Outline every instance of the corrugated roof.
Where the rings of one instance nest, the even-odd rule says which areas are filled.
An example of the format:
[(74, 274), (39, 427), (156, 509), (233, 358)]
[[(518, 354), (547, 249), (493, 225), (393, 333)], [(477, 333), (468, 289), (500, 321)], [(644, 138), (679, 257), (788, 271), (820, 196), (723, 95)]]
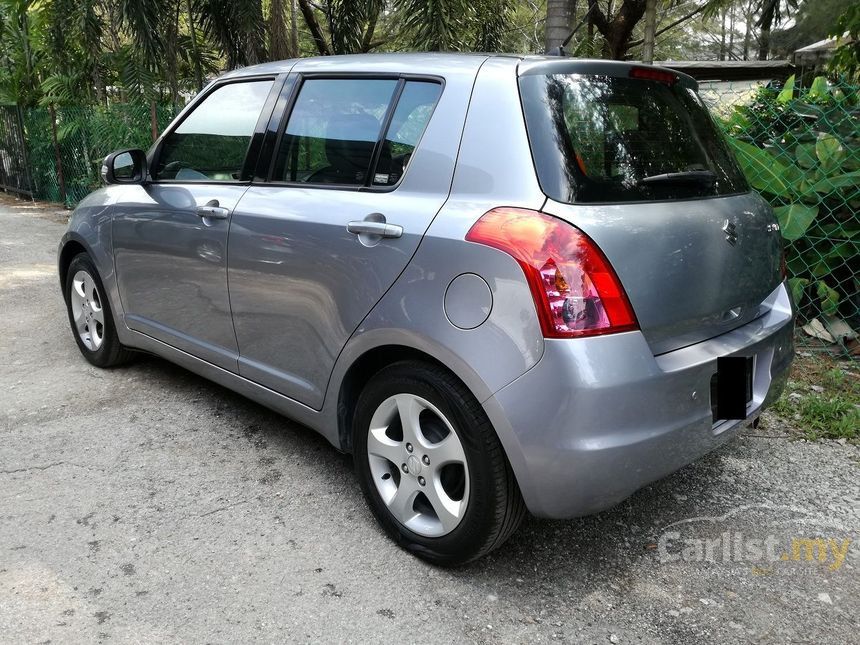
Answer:
[(698, 80), (731, 81), (736, 80), (765, 80), (786, 78), (794, 72), (794, 67), (791, 62), (786, 60), (746, 61), (733, 60), (729, 61), (655, 61), (655, 65), (671, 68), (681, 71)]

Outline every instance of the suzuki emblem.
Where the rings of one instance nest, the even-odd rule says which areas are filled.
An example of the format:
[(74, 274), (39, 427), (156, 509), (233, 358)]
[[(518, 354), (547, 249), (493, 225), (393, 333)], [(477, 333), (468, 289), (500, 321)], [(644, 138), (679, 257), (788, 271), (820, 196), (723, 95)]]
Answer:
[(738, 241), (738, 234), (736, 224), (727, 219), (726, 219), (722, 228), (722, 229), (726, 236), (726, 240), (730, 245), (735, 246)]

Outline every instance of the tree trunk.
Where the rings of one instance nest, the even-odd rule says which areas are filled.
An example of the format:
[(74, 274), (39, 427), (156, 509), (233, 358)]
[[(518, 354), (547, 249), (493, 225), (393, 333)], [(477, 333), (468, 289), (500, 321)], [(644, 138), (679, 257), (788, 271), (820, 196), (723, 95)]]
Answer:
[(746, 8), (745, 16), (745, 30), (743, 42), (743, 60), (745, 61), (749, 60), (750, 40), (753, 27), (753, 21), (754, 15), (752, 5), (752, 0), (750, 0)]
[(769, 52), (770, 38), (771, 30), (770, 25), (766, 26), (762, 25), (760, 33), (760, 38), (758, 56), (758, 60), (762, 61), (767, 60)]
[(300, 54), (299, 46), (298, 23), (297, 15), (298, 11), (297, 0), (291, 0), (290, 31), (291, 57), (298, 57)]
[(656, 33), (656, 28), (657, 0), (647, 0), (644, 19), (644, 37), (641, 58), (643, 63), (652, 64), (654, 59), (654, 53)]
[(152, 141), (154, 142), (157, 140), (158, 136), (157, 105), (155, 100), (150, 100), (150, 120)]
[(730, 9), (729, 18), (730, 16), (729, 27), (728, 59), (732, 60), (736, 59), (733, 48), (734, 47), (735, 23), (736, 14), (735, 13), (735, 5), (732, 5)]
[(167, 69), (167, 75), (168, 85), (173, 106), (177, 106), (179, 98), (178, 59), (178, 48), (179, 24), (181, 8), (181, 4), (177, 3), (175, 7), (175, 14), (167, 35), (166, 44), (168, 62)]
[(197, 39), (191, 0), (186, 0), (186, 7), (190, 37), (192, 46), (192, 53), (194, 64), (195, 78), (198, 92), (202, 91), (203, 83), (203, 78)]
[(365, 53), (370, 52), (374, 45), (373, 38), (378, 20), (379, 14), (375, 13), (370, 18), (363, 36), (361, 44), (361, 53)]
[(720, 46), (719, 51), (718, 60), (723, 61), (726, 59), (726, 42), (727, 38), (726, 27), (726, 12), (724, 7), (720, 12), (721, 16), (721, 29)]
[(314, 9), (310, 4), (309, 0), (298, 0), (299, 5), (301, 12), (310, 31), (318, 51), (320, 55), (331, 55), (331, 50), (326, 40), (321, 27), (314, 13)]
[(290, 58), (290, 45), (287, 34), (284, 8), (284, 0), (271, 0), (269, 11), (268, 29), (269, 35), (269, 58), (272, 60), (280, 60)]
[[(615, 15), (608, 19), (599, 7), (597, 0), (589, 0), (590, 15), (593, 21), (594, 27), (604, 36), (605, 42), (604, 52), (607, 57), (617, 60), (624, 60), (628, 49), (630, 47), (632, 34), (635, 27), (644, 16), (646, 8), (646, 0), (624, 0)], [(611, 4), (609, 11), (611, 16)]]
[(106, 105), (105, 89), (97, 63), (94, 61), (91, 72), (91, 76), (95, 93), (97, 103), (100, 105)]
[(545, 51), (547, 52), (562, 45), (572, 31), (575, 11), (575, 6), (576, 0), (547, 0), (547, 13), (545, 31)]
[(760, 29), (760, 36), (758, 56), (758, 60), (767, 60), (769, 52), (771, 31), (778, 6), (779, 0), (768, 0), (763, 9), (758, 22)]
[(587, 18), (588, 57), (594, 57), (594, 47), (593, 47), (595, 27), (594, 24), (593, 16), (590, 9), (591, 5), (590, 0), (589, 1), (587, 11), (588, 11)]

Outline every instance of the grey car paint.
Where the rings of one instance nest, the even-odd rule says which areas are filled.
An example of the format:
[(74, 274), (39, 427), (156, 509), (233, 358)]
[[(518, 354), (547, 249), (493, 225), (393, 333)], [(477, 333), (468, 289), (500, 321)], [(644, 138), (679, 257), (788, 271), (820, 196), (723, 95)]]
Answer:
[[(642, 331), (655, 354), (662, 354), (715, 336), (751, 321), (761, 315), (760, 305), (780, 280), (779, 270), (781, 238), (774, 214), (764, 200), (755, 193), (727, 197), (637, 204), (636, 208), (623, 205), (572, 205), (549, 201), (543, 211), (570, 221), (593, 239), (612, 263), (631, 301)], [(728, 243), (724, 229), (727, 221), (741, 231), (735, 244)]]
[(793, 311), (787, 289), (780, 283), (764, 304), (767, 314), (732, 331), (656, 358), (641, 331), (594, 338), (583, 344), (549, 339), (541, 363), (483, 403), (519, 477), (531, 483), (522, 492), (529, 510), (540, 516), (560, 518), (591, 513), (610, 507), (643, 486), (674, 471), (731, 438), (747, 422), (730, 420), (713, 425), (709, 399), (710, 377), (715, 373), (717, 357), (737, 355), (755, 356), (753, 396), (746, 413), (753, 419), (782, 392), (793, 355)]
[[(426, 229), (447, 198), (472, 85), (483, 58), (473, 56), (446, 73), (444, 90), (422, 139), (410, 162), (408, 171), (396, 190), (361, 191), (271, 184), (251, 186), (232, 216), (229, 267), (233, 319), (240, 348), (239, 374), (319, 410), (335, 360), (352, 333), (397, 278), (412, 257)], [(403, 228), (399, 238), (373, 240), (372, 245), (357, 243), (356, 235), (347, 231), (348, 223), (374, 218)], [(294, 74), (327, 72), (333, 68), (321, 61), (302, 61), (293, 68)], [(350, 70), (337, 64), (338, 73)]]
[[(755, 308), (758, 317), (711, 328), (714, 336), (662, 354), (658, 349), (680, 344), (656, 311), (646, 317), (650, 330), (571, 340), (543, 340), (525, 278), (513, 258), (497, 250), (464, 241), (465, 234), (481, 214), (498, 205), (542, 209), (574, 222), (603, 245), (629, 291), (645, 286), (622, 256), (630, 251), (600, 219), (600, 215), (622, 216), (621, 207), (576, 207), (548, 202), (536, 179), (515, 85), (519, 66), (581, 64), (581, 71), (614, 73), (627, 67), (591, 61), (578, 62), (498, 56), (416, 55), (339, 57), (268, 64), (224, 75), (227, 80), (247, 74), (287, 74), (295, 67), (309, 73), (424, 73), (446, 79), (445, 105), (460, 105), (443, 124), (437, 109), (401, 187), (389, 194), (385, 215), (403, 226), (409, 204), (394, 197), (406, 186), (426, 205), (406, 238), (407, 250), (375, 247), (391, 256), (372, 289), (361, 294), (350, 304), (349, 315), (311, 338), (334, 339), (334, 346), (315, 350), (331, 367), (302, 374), (286, 356), (275, 356), (259, 372), (239, 370), (230, 351), (242, 356), (242, 342), (235, 349), (220, 329), (214, 337), (194, 335), (186, 345), (143, 328), (124, 307), (128, 288), (148, 286), (141, 277), (115, 279), (112, 220), (126, 211), (127, 204), (145, 202), (139, 192), (153, 187), (109, 186), (93, 194), (79, 206), (61, 243), (60, 264), (81, 247), (91, 254), (108, 291), (121, 343), (161, 355), (312, 427), (341, 449), (349, 449), (349, 418), (340, 410), (351, 367), (370, 353), (396, 346), (421, 352), (449, 367), (482, 403), (503, 444), (529, 509), (540, 516), (568, 517), (610, 506), (637, 488), (699, 456), (735, 432), (739, 422), (712, 427), (706, 381), (713, 374), (718, 355), (756, 355), (755, 397), (749, 409), (750, 421), (781, 388), (791, 358), (791, 306), (784, 283), (771, 284)], [(251, 231), (295, 211), (273, 205), (279, 191), (308, 205), (314, 194), (327, 205), (336, 191), (267, 186), (254, 182), (235, 208), (228, 249), (237, 247), (237, 280), (242, 281), (239, 258), (251, 263)], [(486, 322), (470, 330), (452, 325), (445, 312), (445, 295), (451, 282), (464, 273), (478, 274), (488, 284), (493, 298)], [(750, 207), (755, 224), (768, 222), (767, 210), (756, 196), (740, 196), (707, 211), (717, 200), (661, 204), (650, 212), (672, 227), (671, 214), (700, 227), (715, 226), (722, 213)], [(252, 270), (268, 286), (255, 297), (250, 273), (241, 289), (231, 282), (230, 297), (239, 303), (237, 321), (272, 313), (279, 322), (261, 329), (277, 335), (290, 318), (284, 307), (266, 310), (266, 301), (297, 297), (278, 292), (277, 270)], [(664, 242), (655, 241), (656, 225), (642, 218), (636, 247), (666, 254), (683, 251), (685, 238), (709, 250), (716, 270), (734, 267), (714, 245), (728, 246), (717, 233), (699, 234), (682, 226)], [(423, 194), (438, 189), (429, 174), (450, 168), (452, 154), (456, 156), (448, 199)], [(168, 255), (171, 271), (210, 262), (218, 275), (223, 267), (208, 250), (194, 260)], [(332, 225), (323, 229), (342, 250), (352, 240), (356, 255), (372, 251)], [(220, 316), (223, 300), (200, 291), (193, 303)], [(357, 208), (338, 220), (370, 212), (370, 202), (344, 199), (338, 205)], [(216, 279), (191, 270), (180, 277), (211, 289)], [(676, 302), (695, 295), (702, 282), (672, 295)], [(317, 301), (311, 309), (320, 318), (333, 305)], [(446, 139), (460, 126), (456, 147)], [(443, 204), (434, 219), (429, 203)], [(657, 261), (672, 269), (671, 260), (664, 254)], [(123, 248), (142, 244), (124, 237)], [(685, 287), (676, 273), (671, 287)], [(698, 257), (682, 255), (687, 264), (698, 262)], [(685, 215), (700, 208), (703, 219)], [(426, 171), (418, 172), (425, 149)], [(691, 316), (708, 317), (693, 306)], [(130, 302), (147, 301), (138, 294)]]
[(221, 207), (232, 211), (247, 188), (241, 185), (195, 184), (152, 184), (127, 192), (121, 208), (115, 208), (113, 220), (114, 259), (126, 323), (129, 328), (154, 337), (221, 367), (235, 371), (238, 351), (232, 320), (227, 285), (227, 246), (230, 223), (228, 219), (212, 219), (199, 217), (196, 209), (215, 199)]

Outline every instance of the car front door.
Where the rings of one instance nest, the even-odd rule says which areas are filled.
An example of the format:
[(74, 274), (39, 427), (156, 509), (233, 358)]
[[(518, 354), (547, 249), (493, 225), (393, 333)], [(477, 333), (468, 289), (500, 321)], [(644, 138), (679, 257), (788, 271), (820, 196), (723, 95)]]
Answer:
[(212, 87), (162, 140), (154, 156), (150, 183), (132, 188), (117, 206), (112, 227), (117, 278), (127, 326), (224, 368), (236, 371), (238, 350), (230, 311), (227, 278), (227, 240), (230, 216), (249, 184), (251, 172), (277, 92), (274, 78), (229, 81)]
[(447, 197), (473, 76), (466, 70), (444, 84), (438, 79), (408, 77), (298, 77), (292, 107), (276, 148), (269, 181), (252, 185), (235, 211), (231, 225), (228, 268), (234, 323), (240, 351), (239, 374), (319, 410), (334, 363), (351, 334), (406, 266), (430, 223)]

